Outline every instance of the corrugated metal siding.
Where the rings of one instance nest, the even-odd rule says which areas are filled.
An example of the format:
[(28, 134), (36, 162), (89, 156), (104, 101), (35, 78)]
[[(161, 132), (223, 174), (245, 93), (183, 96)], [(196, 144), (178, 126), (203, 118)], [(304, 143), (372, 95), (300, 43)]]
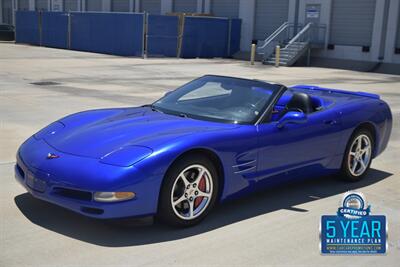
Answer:
[(35, 9), (38, 10), (43, 10), (47, 11), (48, 9), (48, 1), (46, 0), (35, 0)]
[(264, 40), (280, 26), (284, 22), (288, 21), (289, 0), (256, 0), (255, 22), (254, 33), (254, 39), (259, 40)]
[(1, 9), (2, 15), (2, 19), (4, 23), (8, 24), (12, 24), (13, 23), (12, 12), (13, 14), (12, 7), (12, 1), (10, 0), (2, 0), (2, 11)]
[(141, 0), (140, 3), (140, 8), (141, 12), (147, 12), (153, 14), (161, 14), (161, 0)]
[(211, 0), (211, 13), (215, 16), (221, 17), (238, 18), (239, 14), (239, 0)]
[(18, 10), (29, 10), (29, 0), (19, 0), (18, 3)]
[(400, 48), (400, 8), (399, 6), (398, 19), (397, 35), (395, 47), (398, 48)]
[(192, 13), (196, 13), (197, 11), (197, 0), (174, 0), (173, 3), (173, 12), (181, 12)]
[(111, 10), (115, 12), (129, 12), (129, 0), (112, 0), (112, 3)]
[(330, 36), (329, 43), (333, 44), (342, 45), (365, 46), (370, 46), (371, 44), (373, 28), (376, 0), (334, 0), (332, 3), (332, 8), (330, 32)]
[(86, 11), (102, 11), (102, 1), (96, 0), (86, 0)]
[(78, 1), (76, 0), (64, 0), (64, 11), (78, 11)]

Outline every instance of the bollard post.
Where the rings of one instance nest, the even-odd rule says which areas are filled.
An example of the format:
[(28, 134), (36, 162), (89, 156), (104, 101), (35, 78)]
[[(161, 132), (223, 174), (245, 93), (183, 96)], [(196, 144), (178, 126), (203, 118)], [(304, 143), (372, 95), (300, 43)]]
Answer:
[(251, 55), (250, 62), (251, 60), (251, 65), (254, 65), (255, 58), (256, 46), (257, 45), (253, 44), (251, 46)]
[(275, 57), (275, 67), (279, 67), (280, 61), (280, 46), (278, 45), (276, 46)]
[(68, 25), (67, 30), (68, 30), (67, 33), (67, 48), (70, 49), (71, 49), (71, 28), (72, 30), (71, 26), (72, 26), (71, 22), (72, 22), (71, 14), (69, 11), (67, 14), (67, 20), (68, 18), (67, 25)]

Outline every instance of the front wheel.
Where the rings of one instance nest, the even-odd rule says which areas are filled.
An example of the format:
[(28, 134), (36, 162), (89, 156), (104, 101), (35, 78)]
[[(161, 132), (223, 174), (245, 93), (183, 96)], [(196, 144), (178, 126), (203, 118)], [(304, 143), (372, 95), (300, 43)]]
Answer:
[(374, 144), (374, 140), (371, 133), (367, 130), (361, 129), (353, 134), (348, 143), (344, 157), (342, 165), (342, 175), (346, 180), (355, 182), (361, 180), (365, 176), (367, 172), (370, 167), (372, 160), (372, 153)]
[(174, 164), (167, 173), (162, 187), (160, 196), (158, 217), (168, 224), (176, 226), (191, 226), (196, 224), (205, 218), (214, 205), (218, 194), (218, 184), (217, 173), (213, 164), (207, 158), (200, 156), (192, 156), (180, 160)]

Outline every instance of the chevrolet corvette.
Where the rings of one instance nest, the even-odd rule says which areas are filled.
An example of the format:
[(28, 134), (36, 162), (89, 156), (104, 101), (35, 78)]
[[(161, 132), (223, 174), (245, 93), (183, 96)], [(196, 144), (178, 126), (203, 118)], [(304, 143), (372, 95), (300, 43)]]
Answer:
[(250, 192), (286, 181), (335, 174), (351, 182), (360, 181), (366, 174), (373, 158), (377, 157), (387, 146), (392, 126), (392, 116), (389, 106), (375, 94), (301, 85), (291, 87), (262, 81), (211, 75), (207, 75), (194, 80), (171, 92), (152, 104), (136, 107), (90, 110), (70, 115), (50, 124), (26, 140), (19, 148), (15, 168), (16, 180), (21, 183), (32, 196), (55, 204), (87, 216), (104, 219), (154, 215), (165, 223), (177, 226), (192, 226), (202, 221), (217, 203), (242, 196)]

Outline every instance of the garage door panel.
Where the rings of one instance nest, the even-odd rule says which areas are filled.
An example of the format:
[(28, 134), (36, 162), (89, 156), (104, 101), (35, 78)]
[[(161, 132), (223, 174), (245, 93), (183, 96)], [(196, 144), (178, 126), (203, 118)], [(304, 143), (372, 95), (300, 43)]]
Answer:
[(86, 11), (102, 11), (102, 1), (94, 0), (87, 0), (86, 3)]
[(175, 12), (192, 13), (196, 13), (197, 11), (197, 0), (174, 0), (173, 3), (173, 11)]
[(397, 35), (395, 47), (400, 49), (400, 6), (399, 9), (398, 16), (397, 20), (398, 18)]
[(212, 0), (211, 5), (211, 13), (215, 16), (221, 17), (238, 18), (239, 16), (239, 0)]
[(68, 12), (69, 11), (78, 11), (78, 0), (64, 0), (64, 11)]
[(25, 11), (29, 10), (29, 0), (19, 0), (18, 3), (18, 10), (27, 10)]
[(362, 46), (371, 46), (376, 0), (354, 0), (350, 1), (346, 0), (333, 0), (332, 5), (332, 10), (330, 32), (330, 39), (329, 43), (339, 45)]
[(111, 10), (114, 12), (129, 12), (129, 6), (130, 8), (129, 1), (130, 0), (112, 0), (111, 5)]
[(48, 9), (48, 1), (46, 0), (36, 0), (35, 3), (35, 8), (36, 10), (40, 10), (47, 11)]
[(255, 23), (254, 35), (254, 39), (259, 40), (263, 40), (276, 30), (280, 25), (288, 20), (289, 0), (278, 0), (280, 1), (272, 0), (256, 0)]
[(161, 0), (141, 0), (140, 3), (140, 8), (141, 12), (146, 12), (152, 14), (161, 14)]

